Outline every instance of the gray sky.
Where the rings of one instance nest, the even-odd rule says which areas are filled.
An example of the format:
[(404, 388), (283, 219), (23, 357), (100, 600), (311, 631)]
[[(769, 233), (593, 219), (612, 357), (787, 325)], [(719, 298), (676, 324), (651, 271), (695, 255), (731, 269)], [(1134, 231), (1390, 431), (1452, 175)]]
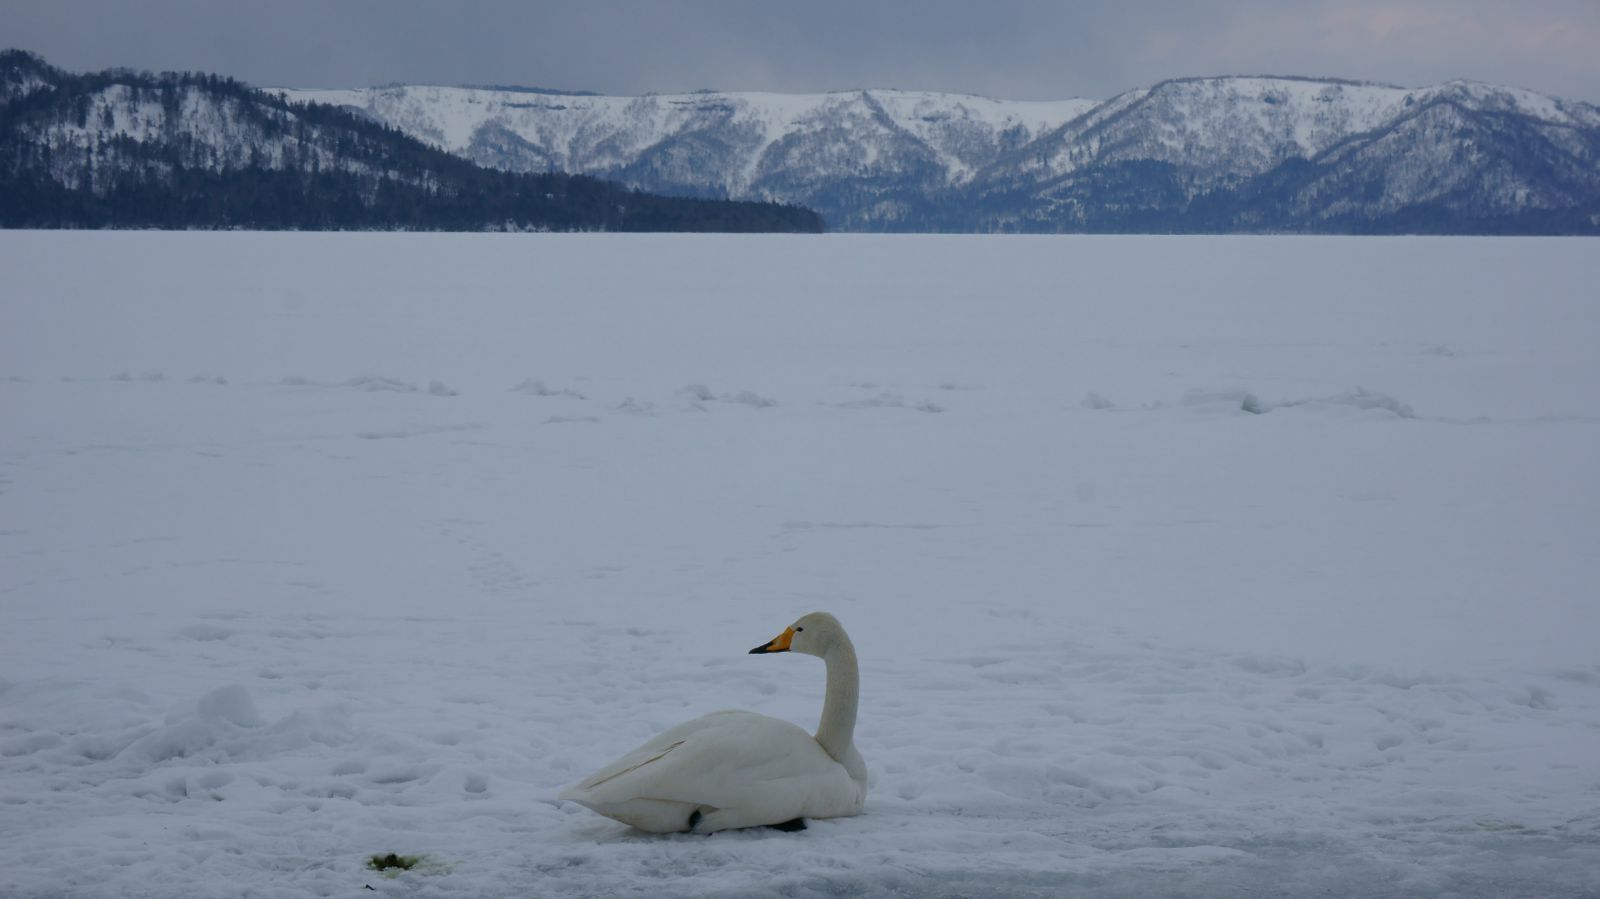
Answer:
[(1097, 98), (1177, 76), (1235, 74), (1332, 76), (1418, 86), (1464, 77), (1600, 103), (1600, 0), (1139, 0), (1074, 2), (1037, 0), (572, 0), (568, 2), (358, 0), (0, 0), (0, 45), (32, 50), (70, 71), (118, 67), (213, 71), (264, 86), (353, 87), (392, 82), (512, 84), (628, 94), (699, 89), (809, 91), (875, 87), (960, 91), (1015, 99)]

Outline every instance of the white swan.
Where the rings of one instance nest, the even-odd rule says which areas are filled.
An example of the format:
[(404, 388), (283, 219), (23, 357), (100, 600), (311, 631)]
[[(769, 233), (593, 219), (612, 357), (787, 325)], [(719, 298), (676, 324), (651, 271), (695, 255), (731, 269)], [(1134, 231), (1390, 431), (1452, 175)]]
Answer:
[(852, 741), (858, 702), (859, 674), (854, 647), (839, 622), (831, 614), (816, 612), (802, 617), (773, 640), (749, 651), (753, 654), (791, 651), (819, 656), (826, 662), (826, 694), (820, 723), (815, 737), (789, 722), (746, 711), (718, 711), (671, 728), (562, 793), (557, 798), (578, 802), (598, 813), (646, 831), (710, 833), (720, 830), (769, 825), (799, 830), (804, 819), (854, 815), (862, 811), (868, 772)]

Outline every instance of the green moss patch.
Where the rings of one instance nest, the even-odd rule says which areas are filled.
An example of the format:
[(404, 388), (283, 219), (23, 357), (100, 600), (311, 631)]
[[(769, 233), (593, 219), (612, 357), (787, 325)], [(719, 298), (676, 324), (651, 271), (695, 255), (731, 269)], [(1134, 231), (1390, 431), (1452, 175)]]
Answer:
[(381, 873), (385, 877), (393, 878), (407, 872), (425, 875), (440, 875), (449, 873), (452, 869), (450, 865), (425, 855), (404, 855), (393, 852), (368, 856), (365, 865), (367, 869)]
[(372, 870), (390, 873), (397, 873), (403, 870), (410, 870), (424, 861), (424, 856), (410, 856), (400, 855), (392, 853), (369, 856), (367, 860), (367, 867)]

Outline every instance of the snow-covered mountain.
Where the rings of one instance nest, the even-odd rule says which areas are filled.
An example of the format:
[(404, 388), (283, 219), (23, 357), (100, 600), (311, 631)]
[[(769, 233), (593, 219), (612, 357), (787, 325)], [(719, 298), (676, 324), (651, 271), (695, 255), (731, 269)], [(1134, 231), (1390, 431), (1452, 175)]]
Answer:
[[(816, 217), (796, 209), (676, 206), (651, 199), (579, 197), (524, 181), (517, 197), (481, 166), (518, 173), (590, 175), (651, 193), (701, 198), (770, 201), (814, 208), (834, 230), (1431, 233), (1600, 233), (1600, 108), (1472, 81), (1415, 89), (1346, 81), (1256, 77), (1178, 79), (1097, 101), (1019, 102), (955, 94), (878, 90), (801, 95), (715, 92), (619, 97), (521, 89), (418, 86), (262, 92), (214, 75), (67, 74), (27, 52), (0, 52), (0, 177), (7, 179), (6, 223), (29, 225), (100, 223), (301, 227), (538, 226), (682, 228), (818, 227)], [(316, 212), (304, 212), (307, 177), (320, 178)], [(220, 196), (230, 209), (193, 217)], [(205, 179), (216, 174), (231, 179), (226, 192)], [(69, 203), (58, 191), (88, 192)]]
[(57, 69), (31, 53), (0, 50), (0, 227), (169, 227), (490, 229), (689, 230), (819, 230), (820, 222), (811, 211), (767, 205), (644, 195), (618, 185), (558, 173), (514, 174), (490, 170), (330, 105), (296, 104), (233, 80), (205, 74), (153, 74), (119, 70), (79, 75)]
[(955, 94), (870, 90), (808, 95), (709, 92), (623, 97), (500, 89), (400, 86), (338, 91), (285, 90), (286, 97), (348, 107), (478, 163), (519, 171), (567, 171), (613, 178), (649, 191), (793, 202), (818, 209), (833, 228), (872, 230), (1465, 230), (1600, 231), (1600, 109), (1520, 90), (1466, 82), (1416, 89), (1332, 80), (1225, 77), (1173, 80), (1104, 101), (1018, 102)]
[(776, 199), (818, 208), (836, 228), (916, 226), (909, 212), (967, 183), (1002, 156), (1096, 107), (1094, 101), (1014, 102), (964, 95), (876, 90), (821, 94), (701, 93), (626, 97), (429, 86), (392, 86), (359, 90), (284, 91), (288, 99), (328, 103), (359, 110), (384, 123), (478, 163), (518, 171), (564, 171), (620, 180), (642, 189), (705, 196)]
[(1464, 81), (1414, 90), (1372, 84), (1280, 78), (1180, 79), (1119, 96), (988, 167), (976, 186), (993, 228), (1128, 227), (1164, 220), (1180, 230), (1279, 229), (1321, 231), (1594, 230), (1600, 218), (1600, 109), (1524, 91)]

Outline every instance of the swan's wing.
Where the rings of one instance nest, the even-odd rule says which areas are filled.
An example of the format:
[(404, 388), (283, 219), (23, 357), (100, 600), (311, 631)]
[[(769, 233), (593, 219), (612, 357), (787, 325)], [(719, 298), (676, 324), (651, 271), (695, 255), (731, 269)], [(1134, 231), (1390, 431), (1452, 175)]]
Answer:
[(740, 713), (734, 712), (715, 712), (681, 724), (662, 732), (613, 762), (604, 766), (577, 784), (558, 795), (559, 799), (574, 799), (580, 794), (589, 792), (630, 772), (657, 761), (684, 742), (689, 736), (708, 728), (715, 728), (722, 716)]
[(749, 712), (733, 711), (714, 713), (669, 729), (562, 794), (561, 798), (592, 804), (612, 804), (640, 798), (681, 802), (714, 808), (762, 808), (793, 809), (789, 817), (821, 814), (848, 801), (855, 789), (845, 769), (825, 752), (810, 734), (788, 722)]

